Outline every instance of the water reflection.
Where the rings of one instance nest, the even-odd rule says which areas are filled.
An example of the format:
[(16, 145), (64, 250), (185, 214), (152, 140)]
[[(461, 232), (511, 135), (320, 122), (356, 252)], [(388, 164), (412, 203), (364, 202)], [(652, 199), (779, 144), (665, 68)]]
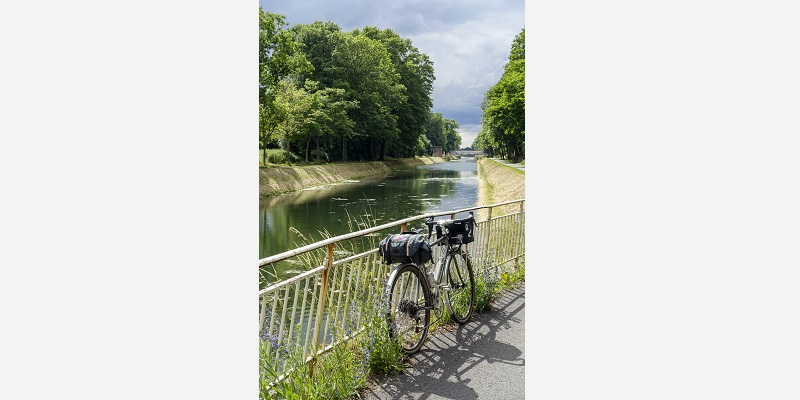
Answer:
[[(263, 258), (321, 239), (326, 235), (334, 236), (365, 228), (369, 219), (376, 224), (381, 224), (415, 215), (438, 211), (445, 211), (473, 207), (477, 201), (477, 165), (472, 157), (459, 160), (393, 172), (385, 176), (309, 190), (269, 198), (261, 199), (259, 211), (259, 257)], [(279, 270), (280, 279), (299, 273), (305, 267), (286, 265)]]

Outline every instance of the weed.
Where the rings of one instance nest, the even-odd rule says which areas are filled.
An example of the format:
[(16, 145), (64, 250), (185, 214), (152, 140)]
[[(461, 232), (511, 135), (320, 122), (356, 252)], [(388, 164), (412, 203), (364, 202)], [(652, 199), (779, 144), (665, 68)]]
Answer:
[[(383, 290), (382, 295), (371, 302), (366, 301), (362, 304), (370, 305), (362, 316), (362, 322), (368, 329), (361, 335), (361, 340), (364, 346), (365, 363), (367, 363), (371, 372), (384, 375), (397, 373), (403, 370), (403, 358), (402, 347), (398, 337), (391, 337), (386, 317), (389, 313), (389, 307), (388, 290)], [(384, 289), (387, 283), (384, 282)]]
[[(260, 360), (260, 364), (262, 376), (259, 393), (261, 399), (345, 399), (357, 393), (357, 390), (365, 385), (367, 373), (360, 361), (363, 355), (356, 343), (351, 342), (344, 345), (334, 346), (330, 351), (310, 360), (304, 360), (300, 350), (279, 352), (278, 354), (286, 354), (287, 368), (283, 374), (279, 373), (275, 366), (281, 357), (269, 359), (265, 356), (265, 348), (271, 344), (267, 342), (261, 345), (262, 350)], [(271, 386), (269, 382), (275, 382)]]
[[(337, 330), (334, 335), (334, 346), (328, 351), (314, 358), (303, 359), (301, 348), (277, 348), (277, 335), (268, 338), (262, 331), (260, 351), (260, 362), (261, 378), (259, 384), (261, 399), (345, 399), (356, 394), (358, 390), (366, 386), (366, 380), (369, 374), (393, 374), (403, 370), (403, 355), (401, 346), (397, 338), (390, 338), (389, 327), (384, 317), (388, 312), (388, 302), (385, 295), (370, 301), (367, 291), (362, 291), (350, 305), (348, 313), (349, 323)], [(279, 369), (282, 364), (285, 368)]]
[[(392, 338), (389, 333), (387, 283), (385, 278), (380, 287), (365, 287), (346, 289), (345, 297), (351, 300), (344, 311), (331, 317), (343, 322), (333, 333), (334, 345), (327, 351), (315, 357), (305, 357), (300, 346), (292, 343), (278, 346), (278, 333), (261, 332), (259, 363), (260, 367), (259, 394), (261, 399), (345, 399), (358, 395), (358, 391), (366, 386), (367, 377), (372, 374), (377, 375), (395, 374), (403, 370), (405, 361), (401, 345), (397, 337)], [(474, 313), (492, 309), (492, 302), (502, 290), (513, 287), (524, 281), (525, 265), (519, 264), (515, 268), (498, 273), (499, 268), (480, 266), (475, 269), (475, 296)], [(320, 252), (310, 252), (298, 258), (310, 266), (321, 265), (325, 255)], [(364, 225), (375, 226), (376, 222), (371, 211), (359, 220), (347, 218), (351, 227)], [(441, 305), (442, 315), (432, 325), (431, 330), (451, 322), (451, 317)], [(362, 245), (375, 247), (375, 237), (364, 237)], [(272, 326), (271, 319), (279, 317), (269, 312), (265, 315), (268, 322), (265, 326)], [(314, 240), (293, 230), (304, 241)], [(287, 326), (286, 321), (278, 321), (277, 326)], [(327, 232), (319, 232), (322, 237), (331, 237)], [(357, 270), (354, 276), (362, 276)], [(370, 268), (359, 264), (361, 268)], [(271, 273), (265, 270), (263, 274)], [(289, 332), (283, 331), (284, 336)]]
[(486, 311), (491, 309), (491, 303), (495, 294), (491, 284), (484, 276), (482, 273), (478, 279), (476, 279), (475, 286), (475, 300), (474, 311), (475, 313)]
[(516, 266), (512, 271), (508, 272), (503, 272), (500, 277), (500, 280), (498, 284), (498, 291), (499, 291), (515, 287), (525, 280), (525, 268), (524, 263)]

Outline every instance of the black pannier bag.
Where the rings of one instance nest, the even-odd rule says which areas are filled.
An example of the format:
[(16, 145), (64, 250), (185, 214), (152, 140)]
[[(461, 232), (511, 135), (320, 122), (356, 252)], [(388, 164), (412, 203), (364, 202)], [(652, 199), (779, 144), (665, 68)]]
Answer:
[(474, 241), (474, 218), (472, 217), (462, 219), (449, 221), (447, 226), (450, 232), (450, 237), (458, 236), (463, 244), (467, 244)]
[(403, 233), (399, 234), (389, 235), (379, 243), (379, 253), (383, 258), (383, 262), (387, 264), (396, 263), (409, 263), (422, 264), (428, 262), (431, 258), (431, 251), (427, 242), (425, 242), (425, 235), (412, 233)]

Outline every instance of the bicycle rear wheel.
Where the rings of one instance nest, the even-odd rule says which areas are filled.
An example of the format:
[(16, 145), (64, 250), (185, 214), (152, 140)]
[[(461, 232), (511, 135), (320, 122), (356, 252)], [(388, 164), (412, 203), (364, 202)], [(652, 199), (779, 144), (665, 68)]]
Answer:
[(419, 351), (427, 335), (430, 316), (431, 294), (426, 280), (416, 265), (412, 264), (407, 264), (397, 268), (392, 275), (388, 283), (389, 291), (389, 332), (392, 337), (399, 337), (404, 354), (413, 354)]
[(467, 254), (460, 251), (449, 253), (446, 260), (445, 283), (449, 286), (444, 292), (450, 313), (454, 320), (460, 324), (466, 323), (470, 318), (474, 308), (475, 289), (473, 272), (471, 260)]

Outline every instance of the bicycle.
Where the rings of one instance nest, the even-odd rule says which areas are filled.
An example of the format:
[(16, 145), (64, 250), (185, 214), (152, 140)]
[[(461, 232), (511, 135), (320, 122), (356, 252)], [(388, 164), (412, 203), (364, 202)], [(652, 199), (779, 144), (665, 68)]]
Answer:
[[(431, 253), (434, 246), (444, 246), (431, 270), (427, 265), (433, 256), (423, 256), (414, 260), (410, 258), (402, 260), (389, 276), (386, 292), (389, 303), (389, 311), (386, 319), (390, 325), (390, 335), (400, 337), (403, 352), (408, 355), (418, 352), (427, 336), (432, 311), (437, 311), (439, 318), (443, 317), (445, 307), (454, 320), (460, 324), (466, 323), (472, 315), (475, 302), (475, 283), (472, 262), (468, 253), (462, 246), (473, 241), (475, 220), (472, 211), (468, 218), (434, 221), (433, 217), (426, 219), (428, 234), (424, 240)], [(402, 233), (421, 236), (419, 230)], [(428, 242), (435, 230), (437, 240)]]

